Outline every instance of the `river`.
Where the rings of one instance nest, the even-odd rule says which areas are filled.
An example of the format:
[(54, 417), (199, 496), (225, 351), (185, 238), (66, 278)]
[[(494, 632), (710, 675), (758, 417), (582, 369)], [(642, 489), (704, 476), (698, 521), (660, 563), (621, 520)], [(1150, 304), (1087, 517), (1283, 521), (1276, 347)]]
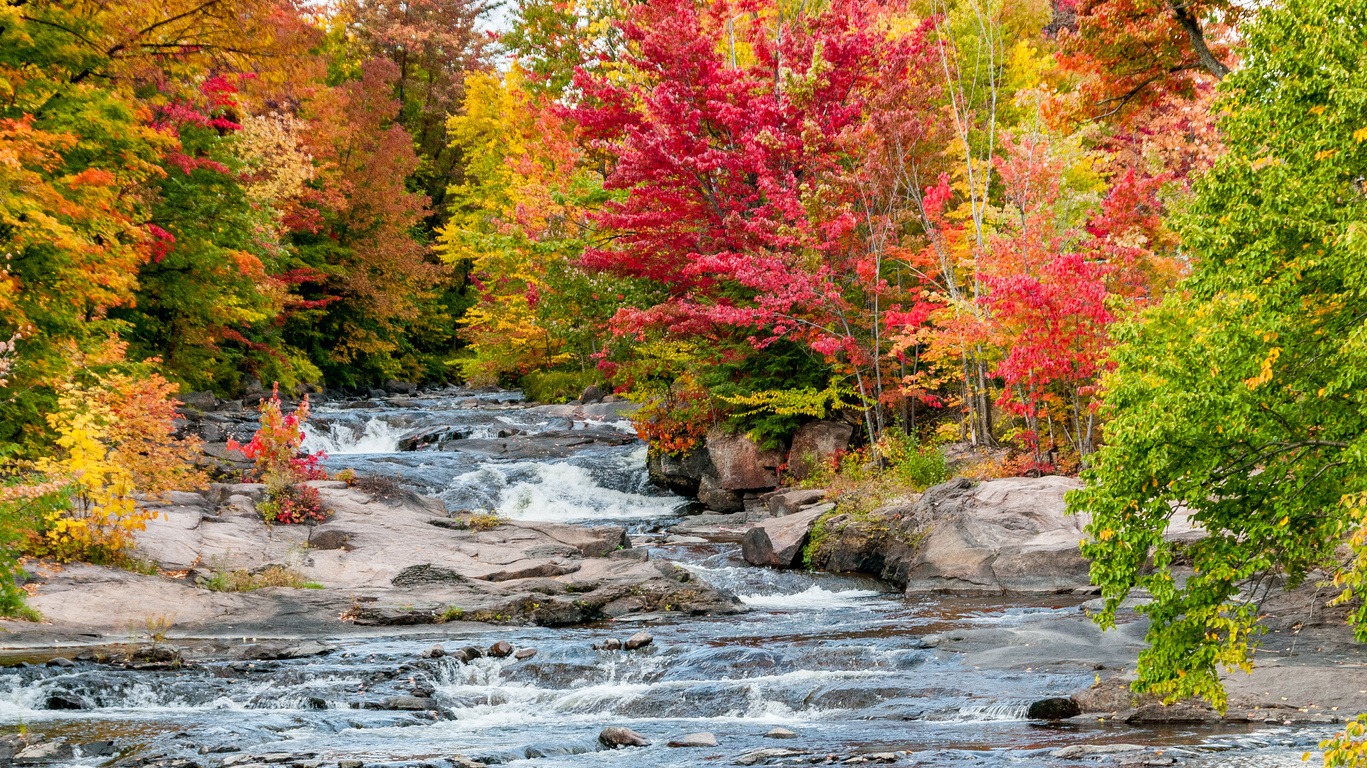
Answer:
[[(77, 757), (77, 765), (144, 764), (159, 758), (213, 764), (232, 755), (286, 753), (294, 759), (445, 766), (457, 754), (489, 764), (542, 767), (727, 765), (758, 748), (791, 750), (768, 764), (890, 761), (905, 766), (1038, 766), (1079, 764), (1051, 756), (1059, 748), (1077, 744), (1136, 743), (1158, 764), (1221, 766), (1292, 766), (1331, 729), (1183, 726), (1162, 729), (1028, 722), (1024, 716), (1029, 701), (1082, 688), (1096, 676), (1093, 658), (1057, 659), (1046, 665), (959, 653), (946, 641), (960, 631), (989, 627), (1041, 636), (1079, 626), (1078, 600), (1015, 601), (954, 598), (909, 601), (873, 579), (759, 569), (744, 564), (733, 544), (672, 542), (665, 530), (687, 511), (685, 501), (650, 487), (640, 444), (590, 448), (561, 459), (504, 459), (441, 451), (396, 452), (400, 437), (416, 429), (446, 427), (465, 437), (627, 426), (594, 425), (523, 408), (507, 392), (426, 400), (411, 407), (318, 407), (310, 447), (329, 449), (328, 468), (395, 476), (415, 490), (440, 495), (451, 508), (490, 509), (515, 519), (624, 523), (652, 557), (674, 560), (748, 604), (751, 612), (731, 617), (669, 617), (565, 629), (495, 627), (456, 636), (442, 630), (336, 639), (336, 651), (310, 660), (210, 662), (179, 670), (133, 671), (82, 663), (68, 669), (19, 664), (0, 670), (0, 725), (63, 736), (76, 745), (116, 739), (123, 755)], [(432, 645), (485, 647), (499, 639), (538, 651), (531, 660), (419, 658)], [(596, 735), (609, 724), (631, 727), (655, 741), (647, 748), (599, 752)], [(364, 703), (417, 692), (439, 702), (438, 714), (365, 709)], [(594, 651), (591, 644), (608, 637), (624, 638), (642, 627), (654, 634), (654, 644), (634, 652)], [(716, 735), (718, 747), (669, 749), (667, 740), (702, 730)], [(53, 710), (54, 697), (78, 697), (91, 707), (78, 711)], [(779, 740), (764, 735), (779, 726), (798, 736)]]

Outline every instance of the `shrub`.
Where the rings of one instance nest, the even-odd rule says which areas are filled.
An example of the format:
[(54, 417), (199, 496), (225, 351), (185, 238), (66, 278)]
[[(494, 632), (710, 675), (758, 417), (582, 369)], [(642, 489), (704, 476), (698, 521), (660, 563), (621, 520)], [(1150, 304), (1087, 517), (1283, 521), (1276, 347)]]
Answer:
[(303, 484), (307, 481), (327, 478), (320, 462), (327, 457), (324, 452), (305, 453), (300, 450), (305, 436), (303, 429), (309, 415), (309, 402), (306, 395), (294, 412), (287, 415), (283, 413), (277, 385), (273, 389), (272, 396), (260, 403), (260, 426), (250, 442), (244, 445), (230, 439), (228, 448), (239, 450), (254, 462), (251, 478), (267, 485), (265, 497), (257, 506), (267, 524), (312, 524), (326, 521), (328, 514), (316, 489)]
[(281, 565), (271, 565), (256, 571), (238, 570), (216, 572), (208, 578), (201, 578), (199, 585), (212, 591), (225, 592), (246, 592), (269, 587), (320, 589), (322, 585), (309, 581), (296, 569)]
[(579, 398), (587, 387), (601, 382), (603, 377), (598, 371), (591, 369), (586, 371), (543, 371), (526, 374), (520, 379), (520, 386), (527, 400), (545, 403), (564, 403)]
[(446, 623), (454, 621), (459, 621), (465, 616), (465, 610), (461, 607), (452, 605), (447, 607), (435, 614), (435, 619), (436, 623)]
[(193, 463), (200, 445), (196, 438), (179, 439), (174, 436), (175, 401), (171, 398), (176, 386), (156, 374), (143, 378), (113, 373), (94, 377), (90, 383), (70, 382), (60, 388), (56, 409), (46, 418), (57, 435), (58, 454), (35, 462), (36, 476), (47, 480), (33, 487), (61, 486), (62, 493), (52, 497), (66, 502), (48, 507), (40, 524), (41, 536), (31, 538), (29, 552), (37, 555), (107, 564), (121, 564), (134, 542), (134, 535), (159, 513), (137, 505), (134, 494), (142, 493), (154, 496), (173, 489), (191, 487), (204, 479)]
[(476, 514), (465, 521), (468, 528), (475, 531), (480, 532), (495, 529), (504, 522), (496, 513), (492, 513)]

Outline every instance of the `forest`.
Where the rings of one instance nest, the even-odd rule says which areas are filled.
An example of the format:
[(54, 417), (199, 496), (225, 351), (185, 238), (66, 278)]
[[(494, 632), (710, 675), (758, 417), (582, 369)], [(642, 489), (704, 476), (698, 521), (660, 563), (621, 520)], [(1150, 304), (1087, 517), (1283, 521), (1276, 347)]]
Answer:
[[(684, 456), (717, 428), (777, 446), (812, 419), (843, 419), (854, 428), (859, 460), (876, 468), (950, 445), (993, 451), (992, 476), (1081, 475), (1069, 505), (1092, 514), (1084, 549), (1107, 604), (1103, 624), (1135, 587), (1155, 596), (1138, 685), (1167, 697), (1222, 699), (1218, 669), (1248, 664), (1258, 632), (1250, 579), (1328, 580), (1367, 637), (1367, 394), (1367, 2), (1350, 0), (670, 0), (402, 0), (0, 0), (0, 518), (9, 570), (24, 556), (115, 563), (144, 519), (135, 499), (203, 481), (198, 442), (177, 432), (178, 399), (196, 392), (256, 404), (412, 385), (521, 388), (532, 401), (567, 402), (592, 385), (639, 404), (634, 426), (655, 452)], [(1175, 504), (1193, 510), (1209, 537), (1180, 549), (1162, 539)], [(23, 590), (5, 584), (4, 611), (23, 614)], [(1330, 760), (1364, 760), (1352, 733)], [(1177, 584), (1167, 568), (1180, 560), (1197, 574)]]

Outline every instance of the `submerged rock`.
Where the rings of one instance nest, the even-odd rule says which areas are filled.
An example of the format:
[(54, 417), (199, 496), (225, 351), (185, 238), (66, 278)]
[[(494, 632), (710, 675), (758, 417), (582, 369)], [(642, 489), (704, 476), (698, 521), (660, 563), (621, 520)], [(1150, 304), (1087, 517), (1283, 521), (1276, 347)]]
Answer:
[(626, 650), (636, 650), (651, 645), (654, 640), (652, 634), (642, 631), (634, 634), (625, 641), (624, 646)]
[(689, 734), (670, 740), (667, 745), (674, 748), (716, 747), (718, 743), (716, 736), (709, 732), (699, 732)]
[(796, 738), (799, 734), (789, 729), (781, 727), (775, 727), (763, 735), (768, 738), (778, 738), (785, 739)]
[(629, 728), (618, 726), (610, 726), (601, 731), (598, 738), (600, 743), (606, 748), (613, 749), (629, 746), (634, 747), (640, 747), (649, 746), (651, 742), (643, 735)]
[(622, 646), (622, 642), (615, 638), (610, 638), (593, 644), (592, 649), (602, 651), (614, 651), (621, 650)]

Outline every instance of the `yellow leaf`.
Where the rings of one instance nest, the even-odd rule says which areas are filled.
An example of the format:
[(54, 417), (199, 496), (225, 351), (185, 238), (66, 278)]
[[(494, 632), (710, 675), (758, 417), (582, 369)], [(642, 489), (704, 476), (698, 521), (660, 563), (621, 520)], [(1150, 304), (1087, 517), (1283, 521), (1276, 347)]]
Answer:
[(1334, 149), (1332, 150), (1323, 150), (1315, 154), (1314, 159), (1317, 161), (1321, 161), (1332, 157), (1337, 154), (1338, 150)]
[(1360, 143), (1367, 140), (1367, 127), (1365, 127), (1357, 130), (1351, 135), (1355, 142)]

